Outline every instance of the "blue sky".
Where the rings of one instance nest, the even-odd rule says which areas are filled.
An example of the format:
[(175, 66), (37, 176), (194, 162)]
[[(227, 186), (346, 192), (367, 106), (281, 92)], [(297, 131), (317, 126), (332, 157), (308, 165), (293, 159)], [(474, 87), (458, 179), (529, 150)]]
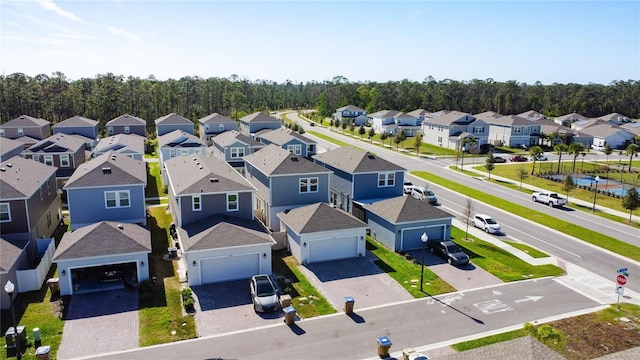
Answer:
[(250, 80), (295, 81), (324, 81), (340, 75), (351, 81), (396, 81), (405, 79), (421, 81), (426, 78), (464, 80), (492, 78), (497, 81), (515, 80), (528, 83), (609, 83), (614, 80), (640, 80), (640, 1), (418, 1), (290, 1), (286, 2), (264, 1), (76, 1), (44, 0), (12, 1), (0, 0), (0, 71), (6, 75), (17, 72), (32, 76), (60, 71), (72, 80), (107, 73), (145, 78), (152, 75), (161, 80), (186, 76), (228, 77), (234, 74)]

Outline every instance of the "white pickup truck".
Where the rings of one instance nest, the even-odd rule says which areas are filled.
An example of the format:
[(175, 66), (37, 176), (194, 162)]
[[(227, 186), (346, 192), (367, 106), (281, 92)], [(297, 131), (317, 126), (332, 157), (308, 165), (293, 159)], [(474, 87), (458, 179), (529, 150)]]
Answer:
[(532, 194), (532, 199), (534, 202), (538, 202), (546, 204), (550, 206), (557, 207), (561, 207), (567, 204), (567, 199), (560, 197), (557, 193), (549, 192), (537, 192)]

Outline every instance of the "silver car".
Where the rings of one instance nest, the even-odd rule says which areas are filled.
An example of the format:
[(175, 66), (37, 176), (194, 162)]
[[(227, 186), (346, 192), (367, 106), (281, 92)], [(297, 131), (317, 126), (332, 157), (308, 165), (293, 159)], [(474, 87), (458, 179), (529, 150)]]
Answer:
[(414, 186), (411, 192), (411, 196), (419, 200), (428, 202), (430, 204), (434, 205), (438, 204), (438, 202), (437, 198), (434, 193), (430, 190), (422, 186)]
[(260, 274), (262, 275), (256, 275), (251, 278), (250, 285), (250, 291), (255, 312), (264, 312), (275, 311), (279, 309), (279, 292), (269, 275)]

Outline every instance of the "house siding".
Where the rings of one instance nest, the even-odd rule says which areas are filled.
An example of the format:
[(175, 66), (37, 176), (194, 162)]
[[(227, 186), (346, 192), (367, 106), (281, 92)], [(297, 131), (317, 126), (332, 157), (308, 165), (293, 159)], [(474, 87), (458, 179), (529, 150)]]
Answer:
[(354, 176), (354, 187), (353, 200), (358, 200), (376, 198), (389, 198), (403, 195), (403, 185), (404, 173), (400, 171), (401, 172), (395, 172), (394, 181), (394, 185), (389, 187), (378, 187), (378, 173), (356, 174)]
[[(119, 134), (125, 134), (125, 125), (115, 125), (111, 126), (107, 126), (107, 136), (111, 136)], [(131, 131), (127, 134), (137, 134), (141, 136), (146, 137), (146, 126), (144, 125), (129, 125), (129, 130)]]
[(4, 236), (11, 234), (28, 233), (29, 229), (27, 217), (27, 203), (24, 199), (17, 200), (0, 200), (4, 203), (9, 203), (10, 208), (11, 212), (11, 222), (6, 222), (0, 223), (0, 233)]
[(80, 127), (81, 126), (73, 127), (56, 127), (54, 124), (53, 129), (53, 134), (64, 134), (71, 135), (76, 134), (84, 136), (91, 139), (97, 139), (99, 132), (99, 125)]
[(246, 178), (257, 190), (257, 195), (269, 202), (271, 201), (269, 189), (270, 181), (266, 175), (259, 171), (249, 164), (246, 164), (245, 168), (246, 170)]
[[(18, 138), (22, 136), (27, 136), (38, 140), (42, 140), (51, 136), (51, 125), (47, 125), (40, 127), (4, 127), (5, 133), (5, 137), (12, 139)], [(23, 129), (23, 135), (18, 135), (18, 129)]]
[(157, 136), (161, 136), (176, 130), (181, 130), (187, 133), (194, 135), (194, 125), (192, 124), (173, 124), (169, 125), (157, 125), (156, 128), (157, 132)]
[[(306, 205), (321, 202), (329, 203), (329, 174), (316, 174), (312, 175), (299, 175), (283, 177), (276, 177), (272, 178), (271, 187), (270, 191), (272, 195), (271, 202), (271, 206)], [(299, 188), (300, 178), (318, 177), (318, 191), (315, 193), (300, 193)]]
[(226, 194), (210, 194), (201, 196), (202, 211), (192, 211), (192, 195), (179, 196), (179, 200), (182, 211), (181, 221), (180, 226), (185, 226), (196, 221), (218, 214), (227, 214), (235, 217), (253, 220), (253, 200), (251, 192), (238, 192), (239, 204), (239, 210), (230, 212), (227, 209)]
[[(146, 214), (144, 190), (144, 186), (124, 186), (97, 188), (67, 189), (68, 204), (72, 229), (74, 229), (101, 221), (110, 221), (130, 223), (139, 223), (146, 224)], [(117, 191), (120, 190), (130, 190), (130, 207), (122, 208), (106, 209), (104, 194), (107, 191)]]

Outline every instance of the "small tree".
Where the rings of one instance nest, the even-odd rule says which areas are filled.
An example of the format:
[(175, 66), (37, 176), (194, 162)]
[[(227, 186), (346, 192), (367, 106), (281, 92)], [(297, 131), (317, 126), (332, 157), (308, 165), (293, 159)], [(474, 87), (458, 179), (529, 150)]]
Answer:
[(372, 128), (370, 128), (368, 132), (368, 136), (370, 140), (371, 143), (372, 141), (372, 139), (375, 135), (375, 130)]
[(347, 129), (349, 126), (349, 125), (346, 121), (342, 121), (341, 124), (341, 128), (342, 126), (343, 131)]
[(530, 154), (532, 158), (533, 164), (532, 168), (531, 175), (534, 175), (535, 167), (539, 157), (544, 153), (543, 149), (539, 146), (532, 146), (530, 149)]
[(420, 150), (420, 149), (422, 142), (423, 134), (417, 134), (414, 138), (414, 146), (416, 150), (416, 155), (419, 156)]
[(561, 162), (562, 154), (568, 152), (568, 146), (563, 143), (553, 146), (556, 153), (558, 156), (558, 172), (556, 173), (560, 174), (561, 172)]
[(406, 135), (404, 131), (404, 130), (396, 134), (394, 138), (394, 141), (396, 145), (396, 149), (398, 149), (399, 144), (406, 140)]
[(386, 132), (382, 132), (380, 135), (380, 139), (382, 142), (384, 148), (385, 142), (385, 141), (388, 137), (388, 134)]
[(569, 146), (568, 151), (573, 157), (572, 174), (575, 174), (575, 168), (577, 159), (581, 154), (586, 149), (584, 145), (580, 143), (573, 143)]
[(640, 195), (634, 186), (627, 191), (625, 196), (623, 197), (622, 204), (625, 209), (629, 209), (630, 213), (629, 222), (632, 222), (632, 215), (634, 210), (640, 208)]
[(349, 130), (351, 133), (353, 138), (355, 131), (355, 126), (353, 122), (349, 124)]
[(522, 189), (523, 181), (525, 179), (528, 177), (528, 174), (524, 166), (520, 166), (517, 170), (517, 176), (520, 181), (520, 189)]
[(491, 178), (491, 172), (495, 167), (493, 153), (491, 152), (489, 152), (489, 156), (486, 158), (484, 168), (488, 171), (489, 175), (489, 181)]
[(363, 137), (366, 133), (366, 129), (361, 125), (358, 130), (358, 132), (361, 137), (362, 140)]
[(474, 212), (474, 205), (473, 201), (470, 197), (466, 197), (466, 205), (464, 209), (464, 218), (466, 226), (465, 235), (465, 239), (469, 238), (468, 237), (468, 232), (469, 224), (471, 223), (473, 214)]
[(629, 156), (629, 170), (631, 173), (633, 157), (638, 155), (640, 151), (640, 146), (634, 143), (630, 143), (626, 149), (626, 155)]
[(575, 188), (575, 184), (572, 175), (568, 174), (564, 179), (562, 189), (566, 192), (567, 196), (567, 204), (569, 201), (569, 193)]

